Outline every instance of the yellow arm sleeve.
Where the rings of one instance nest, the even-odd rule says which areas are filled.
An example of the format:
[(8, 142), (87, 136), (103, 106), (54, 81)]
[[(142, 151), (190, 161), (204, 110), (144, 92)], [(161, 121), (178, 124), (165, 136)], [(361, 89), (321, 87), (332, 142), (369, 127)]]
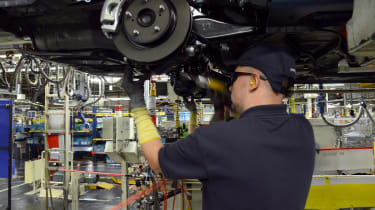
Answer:
[(155, 126), (152, 121), (146, 108), (147, 107), (140, 107), (142, 108), (137, 108), (132, 111), (133, 114), (135, 119), (137, 131), (138, 138), (139, 142), (141, 145), (155, 140), (160, 140), (161, 138)]
[(191, 112), (190, 115), (190, 125), (194, 125), (197, 126), (198, 125), (197, 120), (197, 113), (195, 112)]

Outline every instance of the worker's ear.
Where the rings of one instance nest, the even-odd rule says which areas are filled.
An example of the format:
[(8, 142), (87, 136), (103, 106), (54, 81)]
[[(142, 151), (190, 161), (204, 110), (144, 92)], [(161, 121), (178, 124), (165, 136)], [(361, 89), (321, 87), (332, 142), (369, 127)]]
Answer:
[(249, 83), (250, 87), (250, 91), (254, 91), (255, 90), (259, 87), (259, 83), (260, 79), (259, 75), (255, 74), (253, 74), (252, 76), (251, 74), (251, 78)]

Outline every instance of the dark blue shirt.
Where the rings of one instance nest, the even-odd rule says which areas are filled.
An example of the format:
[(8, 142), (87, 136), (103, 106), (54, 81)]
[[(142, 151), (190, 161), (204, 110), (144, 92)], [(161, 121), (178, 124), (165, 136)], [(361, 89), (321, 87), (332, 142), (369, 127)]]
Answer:
[(173, 179), (191, 178), (200, 179), (203, 185), (203, 210), (251, 209), (260, 210), (264, 209), (271, 210), (277, 209), (294, 210), (300, 210), (304, 209), (311, 182), (314, 165), (314, 137), (311, 125), (303, 116), (287, 115), (285, 105), (265, 105), (251, 108), (245, 111), (238, 120), (232, 120), (228, 122), (220, 122), (196, 129), (194, 133), (183, 139), (162, 148), (159, 153), (159, 163), (164, 175), (168, 178)]

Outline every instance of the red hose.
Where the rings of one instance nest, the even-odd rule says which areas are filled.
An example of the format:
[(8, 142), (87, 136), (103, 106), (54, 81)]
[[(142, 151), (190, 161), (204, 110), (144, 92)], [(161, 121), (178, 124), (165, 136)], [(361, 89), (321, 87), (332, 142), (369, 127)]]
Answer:
[[(188, 195), (186, 191), (184, 189), (183, 185), (180, 184), (180, 186), (182, 190), (182, 194), (185, 195), (186, 193), (187, 200), (191, 210), (192, 210), (192, 204), (190, 200), (189, 198), (188, 200)], [(184, 205), (183, 207), (184, 210)], [(182, 203), (184, 204), (184, 202)]]
[(160, 181), (162, 182), (157, 182), (157, 183), (152, 185), (141, 191), (130, 197), (125, 201), (122, 202), (111, 209), (112, 210), (119, 210), (126, 206), (130, 205), (131, 203), (144, 197), (148, 195), (157, 190), (158, 190), (159, 187), (161, 187), (164, 181)]
[(177, 186), (175, 189), (173, 200), (172, 210), (174, 210), (175, 202), (176, 194), (177, 190)]
[[(166, 193), (167, 189), (166, 187), (165, 180), (162, 180), (164, 187), (162, 185), (161, 188), (163, 194), (164, 200), (164, 210), (167, 210), (167, 197)], [(164, 190), (165, 188), (165, 192)]]

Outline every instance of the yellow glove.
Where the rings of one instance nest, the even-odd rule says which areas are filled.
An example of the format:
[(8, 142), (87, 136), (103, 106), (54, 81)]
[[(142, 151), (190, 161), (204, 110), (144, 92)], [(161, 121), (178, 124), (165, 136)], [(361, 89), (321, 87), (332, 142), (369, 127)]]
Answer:
[(141, 107), (133, 110), (132, 112), (134, 116), (136, 124), (139, 143), (142, 145), (149, 142), (156, 140), (160, 140), (161, 138), (155, 126), (152, 121), (151, 117), (150, 117), (146, 107)]

